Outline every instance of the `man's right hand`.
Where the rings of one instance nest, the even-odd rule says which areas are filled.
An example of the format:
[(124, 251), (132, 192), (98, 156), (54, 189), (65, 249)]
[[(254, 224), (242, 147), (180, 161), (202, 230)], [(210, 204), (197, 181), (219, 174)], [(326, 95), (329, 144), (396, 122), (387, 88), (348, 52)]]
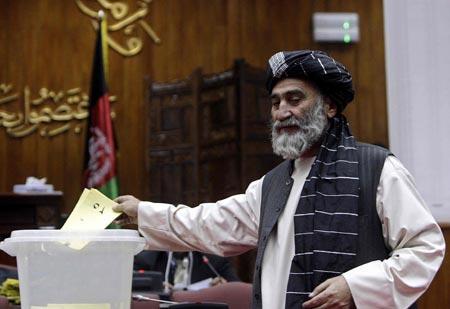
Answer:
[(130, 219), (128, 223), (137, 223), (138, 209), (138, 207), (140, 200), (130, 195), (123, 195), (125, 196), (120, 196), (113, 200), (118, 204), (113, 207), (113, 210), (117, 212), (122, 212), (126, 214), (129, 218)]

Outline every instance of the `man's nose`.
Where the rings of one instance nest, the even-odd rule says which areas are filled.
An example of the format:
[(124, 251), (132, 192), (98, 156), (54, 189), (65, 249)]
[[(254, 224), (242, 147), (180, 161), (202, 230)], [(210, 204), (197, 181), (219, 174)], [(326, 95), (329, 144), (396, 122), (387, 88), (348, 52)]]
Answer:
[(276, 115), (276, 120), (282, 121), (292, 116), (293, 114), (291, 110), (291, 108), (284, 100), (280, 102), (279, 108)]

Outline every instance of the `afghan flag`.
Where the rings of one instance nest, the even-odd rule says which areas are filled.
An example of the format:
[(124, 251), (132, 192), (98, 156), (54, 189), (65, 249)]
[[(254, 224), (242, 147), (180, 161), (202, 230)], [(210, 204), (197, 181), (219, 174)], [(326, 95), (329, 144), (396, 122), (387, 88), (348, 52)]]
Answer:
[(89, 101), (89, 114), (85, 148), (84, 173), (84, 185), (88, 188), (96, 188), (110, 198), (114, 198), (118, 196), (118, 186), (116, 174), (116, 168), (115, 143), (112, 123), (111, 119), (110, 104), (108, 93), (106, 74), (107, 63), (106, 26), (106, 20), (101, 19), (99, 23), (93, 63), (90, 94)]

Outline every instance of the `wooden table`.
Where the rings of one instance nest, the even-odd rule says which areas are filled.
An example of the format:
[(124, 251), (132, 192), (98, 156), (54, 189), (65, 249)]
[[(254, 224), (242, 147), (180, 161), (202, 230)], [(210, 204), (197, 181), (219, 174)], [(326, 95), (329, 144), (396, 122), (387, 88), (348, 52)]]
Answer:
[[(63, 194), (59, 192), (49, 194), (26, 194), (0, 193), (0, 240), (9, 237), (11, 232), (15, 230), (28, 229), (35, 229), (49, 227), (60, 228), (60, 210), (63, 204)], [(0, 263), (4, 264), (15, 265), (15, 258), (11, 258), (0, 250)]]

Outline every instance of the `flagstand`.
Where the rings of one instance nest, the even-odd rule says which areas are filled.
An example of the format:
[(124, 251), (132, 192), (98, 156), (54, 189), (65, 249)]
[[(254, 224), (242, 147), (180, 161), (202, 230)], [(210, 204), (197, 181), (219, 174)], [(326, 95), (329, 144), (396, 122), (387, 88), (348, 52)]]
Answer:
[[(91, 79), (91, 83), (89, 101), (89, 113), (85, 146), (84, 175), (84, 186), (87, 188), (96, 188), (108, 197), (112, 199), (118, 196), (118, 185), (116, 171), (116, 147), (111, 116), (111, 111), (107, 81), (108, 69), (108, 54), (106, 17), (102, 9), (98, 13), (98, 18), (99, 26), (97, 30), (97, 36), (94, 53)], [(118, 228), (117, 224), (111, 227)]]

